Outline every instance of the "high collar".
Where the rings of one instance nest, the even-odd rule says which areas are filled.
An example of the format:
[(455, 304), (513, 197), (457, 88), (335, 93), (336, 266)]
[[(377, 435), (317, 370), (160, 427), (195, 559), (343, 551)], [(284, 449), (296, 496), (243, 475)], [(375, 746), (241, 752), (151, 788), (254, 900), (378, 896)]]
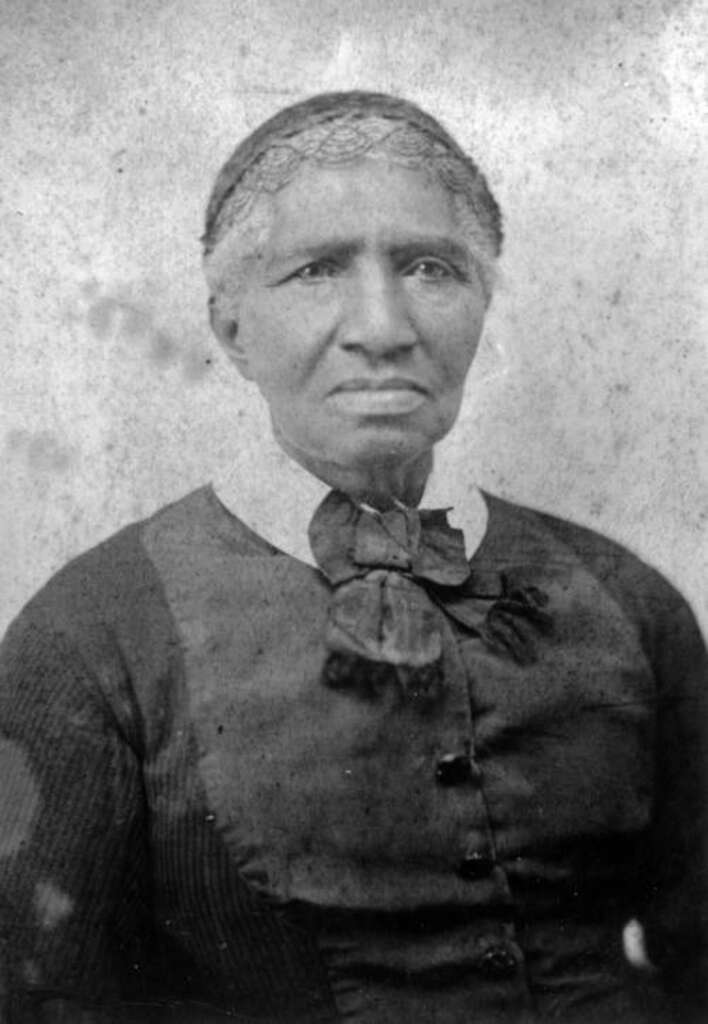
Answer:
[[(310, 565), (316, 565), (308, 539), (308, 527), (314, 512), (331, 488), (288, 456), (274, 438), (269, 419), (261, 409), (259, 416), (250, 421), (239, 446), (237, 459), (226, 472), (214, 479), (212, 486), (218, 498), (233, 514), (274, 547)], [(433, 469), (428, 479), (421, 502), (421, 508), (451, 508), (448, 518), (450, 523), (463, 531), (467, 556), (471, 558), (485, 536), (488, 516), (487, 505), (467, 466), (460, 464), (460, 429), (455, 427), (435, 449)]]

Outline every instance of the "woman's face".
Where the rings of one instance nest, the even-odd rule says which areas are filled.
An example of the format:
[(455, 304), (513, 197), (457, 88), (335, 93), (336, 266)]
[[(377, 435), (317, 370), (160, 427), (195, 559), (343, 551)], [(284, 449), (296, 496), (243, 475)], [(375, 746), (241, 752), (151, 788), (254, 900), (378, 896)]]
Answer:
[(452, 427), (459, 409), (465, 378), (479, 341), (486, 303), (477, 268), (447, 190), (424, 171), (404, 168), (380, 160), (366, 159), (342, 168), (307, 167), (275, 197), (271, 225), (258, 259), (252, 260), (238, 299), (238, 328), (231, 352), (245, 376), (255, 381), (269, 405), (274, 426), (289, 449), (305, 463), (312, 458), (355, 469), (382, 462), (406, 461), (427, 452)]

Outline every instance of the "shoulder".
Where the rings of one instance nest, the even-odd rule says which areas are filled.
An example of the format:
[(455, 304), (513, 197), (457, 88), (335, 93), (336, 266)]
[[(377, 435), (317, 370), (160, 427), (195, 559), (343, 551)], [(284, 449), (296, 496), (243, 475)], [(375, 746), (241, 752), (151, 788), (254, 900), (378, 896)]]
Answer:
[(616, 573), (633, 576), (646, 585), (669, 585), (659, 573), (624, 545), (593, 529), (535, 508), (512, 502), (487, 492), (483, 492), (489, 511), (492, 543), (495, 549), (517, 550), (532, 556), (566, 560), (578, 559), (597, 574)]
[(6, 652), (30, 633), (47, 641), (103, 658), (120, 648), (133, 652), (148, 645), (155, 649), (160, 640), (174, 634), (159, 572), (151, 558), (145, 541), (151, 531), (188, 531), (188, 524), (199, 519), (206, 488), (202, 488), (162, 508), (147, 518), (130, 524), (68, 562), (31, 598), (10, 625), (3, 644)]
[(52, 576), (27, 604), (21, 614), (33, 618), (52, 619), (57, 625), (68, 624), (68, 620), (114, 617), (124, 606), (156, 596), (160, 584), (143, 543), (146, 531), (159, 528), (162, 522), (168, 525), (181, 516), (188, 514), (198, 492), (194, 492), (164, 507), (144, 519), (131, 523), (71, 560)]
[(692, 621), (692, 614), (683, 596), (661, 573), (624, 545), (593, 529), (543, 511), (509, 501), (485, 492), (484, 496), (489, 508), (490, 545), (495, 557), (503, 556), (515, 561), (555, 562), (567, 568), (576, 566), (592, 574), (612, 595), (630, 617), (648, 627), (659, 621), (676, 616), (688, 616)]
[(135, 701), (150, 711), (172, 699), (161, 681), (180, 678), (179, 636), (165, 596), (161, 577), (144, 542), (149, 531), (176, 530), (198, 518), (205, 499), (201, 488), (143, 520), (132, 523), (69, 562), (46, 583), (23, 608), (11, 624), (0, 647), (0, 717), (8, 720), (29, 701), (47, 708), (61, 701), (77, 707), (106, 707), (128, 737), (138, 737), (140, 716), (134, 714)]

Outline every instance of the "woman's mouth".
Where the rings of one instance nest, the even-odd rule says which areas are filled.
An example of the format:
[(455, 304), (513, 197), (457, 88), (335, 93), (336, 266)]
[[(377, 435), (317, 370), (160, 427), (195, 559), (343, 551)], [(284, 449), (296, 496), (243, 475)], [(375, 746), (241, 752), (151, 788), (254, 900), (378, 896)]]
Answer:
[(356, 378), (346, 381), (334, 388), (328, 397), (330, 401), (343, 411), (361, 415), (401, 415), (412, 412), (419, 407), (427, 400), (428, 394), (427, 389), (417, 381), (408, 378), (393, 377), (389, 378)]

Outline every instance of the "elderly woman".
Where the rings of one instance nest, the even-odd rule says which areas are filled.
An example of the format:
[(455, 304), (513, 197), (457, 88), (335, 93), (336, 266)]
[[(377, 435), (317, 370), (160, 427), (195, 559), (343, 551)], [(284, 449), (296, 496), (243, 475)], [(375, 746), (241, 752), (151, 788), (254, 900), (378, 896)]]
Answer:
[[(279, 113), (239, 146), (218, 177), (207, 215), (205, 258), (213, 329), (238, 370), (261, 389), (272, 427), (253, 472), (198, 491), (119, 533), (60, 572), (19, 615), (4, 644), (0, 698), (2, 789), (0, 892), (5, 1020), (10, 1022), (218, 1020), (529, 1024), (542, 1021), (639, 1023), (704, 1020), (708, 726), (706, 654), (686, 603), (662, 578), (621, 547), (588, 530), (493, 497), (441, 473), (433, 450), (454, 424), (491, 293), (502, 234), (497, 206), (476, 166), (436, 121), (408, 102), (375, 93), (321, 95)], [(261, 499), (273, 466), (279, 475), (279, 506)]]

